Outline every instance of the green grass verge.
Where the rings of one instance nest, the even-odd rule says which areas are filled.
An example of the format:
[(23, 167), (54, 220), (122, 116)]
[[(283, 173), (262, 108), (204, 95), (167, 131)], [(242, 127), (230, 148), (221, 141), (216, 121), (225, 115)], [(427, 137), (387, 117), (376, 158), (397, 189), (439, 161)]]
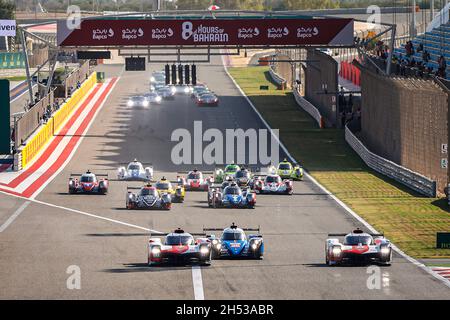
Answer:
[[(230, 73), (271, 127), (280, 129), (280, 138), (292, 155), (298, 161), (323, 185), (379, 231), (384, 232), (387, 237), (408, 254), (416, 258), (450, 258), (450, 249), (435, 249), (435, 234), (439, 231), (450, 231), (450, 218), (445, 199), (420, 197), (401, 185), (376, 173), (365, 165), (359, 157), (346, 143), (343, 130), (333, 129), (319, 129), (313, 119), (297, 105), (291, 92), (279, 90), (269, 79), (268, 67), (246, 67), (244, 68), (229, 68)], [(269, 85), (269, 90), (260, 90), (259, 85)]]
[(27, 77), (25, 76), (13, 76), (9, 77), (4, 77), (1, 79), (5, 79), (10, 81), (14, 81), (18, 82), (19, 81), (23, 81), (27, 79)]

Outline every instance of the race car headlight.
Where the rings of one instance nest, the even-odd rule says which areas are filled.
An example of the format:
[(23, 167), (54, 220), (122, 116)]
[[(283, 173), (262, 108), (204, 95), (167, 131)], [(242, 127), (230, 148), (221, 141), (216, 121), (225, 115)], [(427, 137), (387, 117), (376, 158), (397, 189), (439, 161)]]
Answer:
[(145, 100), (144, 102), (143, 100), (143, 105), (144, 107), (148, 107), (149, 105), (149, 101)]
[(155, 77), (152, 76), (150, 79), (151, 82), (154, 82), (156, 80)]
[(134, 102), (131, 100), (130, 99), (127, 103), (128, 106), (130, 107), (134, 105)]
[(189, 87), (185, 87), (184, 89), (184, 93), (189, 93), (190, 91)]
[(209, 252), (209, 248), (205, 246), (202, 246), (200, 249), (200, 253), (203, 255), (207, 255)]
[(172, 93), (176, 93), (176, 91), (177, 91), (175, 87), (171, 87), (171, 91)]
[(218, 243), (218, 240), (214, 239), (216, 240), (212, 240), (212, 244), (215, 245), (219, 244)]
[(332, 254), (335, 256), (339, 256), (341, 254), (342, 250), (340, 247), (336, 246), (332, 248)]
[(161, 249), (158, 247), (153, 247), (151, 250), (152, 255), (155, 256), (159, 255), (161, 253)]
[(257, 246), (257, 243), (253, 242), (255, 243), (252, 243), (251, 248), (254, 250), (256, 250)]
[(382, 247), (381, 247), (380, 251), (382, 255), (386, 255), (390, 253), (390, 248), (386, 246)]
[(156, 102), (161, 102), (162, 99), (161, 96), (157, 96), (155, 99)]

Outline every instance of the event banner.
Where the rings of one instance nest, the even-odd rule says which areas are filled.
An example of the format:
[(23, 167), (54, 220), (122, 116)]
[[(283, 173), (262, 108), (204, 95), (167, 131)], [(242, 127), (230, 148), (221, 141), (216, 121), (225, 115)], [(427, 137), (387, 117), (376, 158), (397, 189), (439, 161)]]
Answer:
[(0, 20), (0, 36), (4, 36), (15, 37), (16, 35), (16, 21), (14, 20)]
[(353, 42), (353, 34), (354, 24), (353, 19), (329, 19), (226, 19), (204, 20), (116, 20), (102, 20), (83, 20), (78, 29), (69, 29), (66, 21), (58, 21), (57, 37), (59, 46), (67, 46), (76, 47), (87, 46), (91, 47), (100, 46), (172, 46), (192, 45), (231, 46), (239, 45), (246, 46), (303, 46), (317, 45), (322, 46), (351, 46)]

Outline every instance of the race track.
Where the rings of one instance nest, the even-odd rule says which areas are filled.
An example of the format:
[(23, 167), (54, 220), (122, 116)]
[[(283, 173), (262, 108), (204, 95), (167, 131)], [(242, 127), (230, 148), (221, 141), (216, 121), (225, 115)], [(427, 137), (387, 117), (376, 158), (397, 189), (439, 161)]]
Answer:
[[(136, 158), (144, 162), (151, 162), (156, 170), (156, 177), (176, 178), (176, 172), (196, 167), (205, 170), (213, 167), (204, 165), (178, 166), (172, 165), (170, 154), (175, 143), (169, 140), (174, 129), (183, 128), (192, 131), (194, 120), (202, 120), (204, 129), (266, 128), (224, 71), (220, 58), (215, 57), (211, 65), (198, 66), (199, 78), (220, 96), (221, 102), (219, 108), (198, 108), (189, 97), (180, 97), (146, 109), (135, 109), (125, 106), (129, 95), (147, 91), (150, 72), (122, 72), (123, 66), (101, 66), (108, 77), (121, 76), (117, 84), (70, 162), (52, 182), (37, 196), (38, 204), (0, 193), (0, 226), (4, 224), (12, 214), (20, 213), (0, 234), (0, 298), (75, 299), (192, 299), (196, 298), (215, 299), (435, 299), (450, 298), (450, 289), (427, 273), (396, 254), (392, 267), (381, 267), (381, 288), (369, 290), (367, 286), (368, 270), (366, 266), (348, 267), (327, 267), (324, 262), (324, 242), (329, 232), (347, 232), (362, 225), (308, 179), (295, 183), (293, 196), (258, 196), (256, 210), (208, 209), (205, 192), (188, 192), (184, 204), (174, 204), (171, 211), (125, 211), (126, 186), (140, 183), (111, 181), (110, 190), (107, 196), (67, 195), (68, 174), (88, 170), (100, 173), (107, 172), (113, 179), (118, 164)], [(261, 226), (266, 248), (265, 260), (215, 260), (210, 267), (146, 267), (149, 229), (167, 232), (179, 226), (190, 232), (200, 232), (203, 226), (225, 227), (234, 222), (241, 226)], [(70, 290), (66, 288), (67, 268), (72, 265), (79, 266), (81, 271), (81, 290)]]

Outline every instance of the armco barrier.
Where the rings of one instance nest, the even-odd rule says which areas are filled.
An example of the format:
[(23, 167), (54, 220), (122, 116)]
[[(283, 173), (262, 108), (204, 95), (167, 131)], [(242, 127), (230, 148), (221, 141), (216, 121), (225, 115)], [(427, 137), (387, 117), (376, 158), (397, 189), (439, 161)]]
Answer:
[(369, 167), (378, 172), (389, 177), (421, 194), (431, 197), (436, 197), (436, 182), (418, 173), (412, 171), (393, 162), (383, 158), (369, 151), (357, 137), (356, 137), (346, 125), (345, 130), (345, 138), (347, 142)]
[(295, 100), (299, 106), (303, 109), (315, 119), (317, 123), (320, 128), (324, 128), (324, 122), (322, 117), (318, 109), (308, 101), (304, 98), (302, 97), (298, 91), (298, 88), (293, 88), (293, 93)]
[(46, 124), (41, 127), (36, 135), (30, 139), (22, 150), (22, 168), (25, 168), (28, 163), (32, 160), (41, 149), (61, 126), (72, 112), (77, 105), (85, 96), (88, 91), (93, 87), (96, 82), (96, 73), (93, 73), (81, 86), (78, 90), (75, 91), (70, 99), (65, 102), (59, 110), (55, 112), (54, 116), (48, 120)]
[(278, 84), (280, 87), (281, 88), (285, 88), (286, 80), (284, 79), (274, 71), (272, 67), (269, 68), (269, 73), (274, 82)]

